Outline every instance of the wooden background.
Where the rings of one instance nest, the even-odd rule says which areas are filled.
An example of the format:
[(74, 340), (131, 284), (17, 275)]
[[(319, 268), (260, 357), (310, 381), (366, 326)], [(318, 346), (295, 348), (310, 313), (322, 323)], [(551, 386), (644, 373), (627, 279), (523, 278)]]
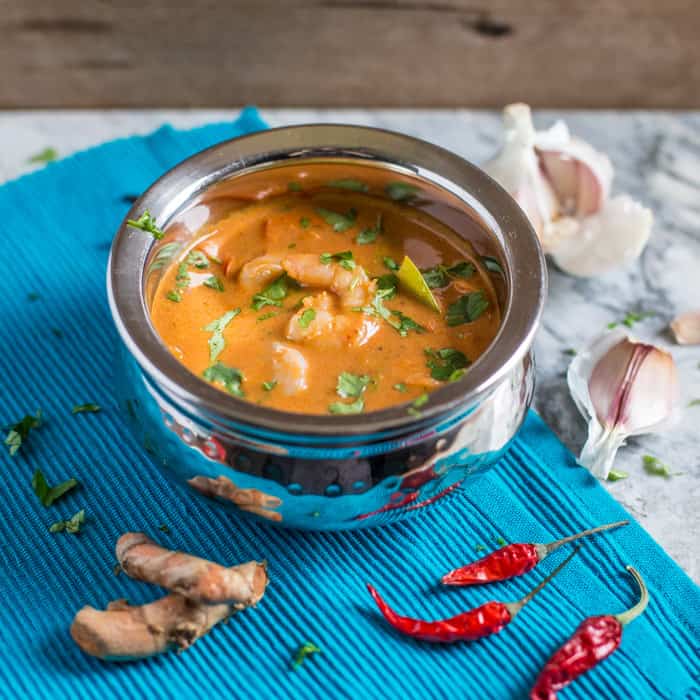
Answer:
[(700, 108), (700, 0), (228, 0), (213, 2), (151, 0), (116, 2), (77, 0), (0, 0), (0, 108), (45, 107), (178, 107), (235, 106), (250, 102), (265, 106), (302, 106), (499, 107), (510, 101), (525, 100), (538, 107), (607, 107)]

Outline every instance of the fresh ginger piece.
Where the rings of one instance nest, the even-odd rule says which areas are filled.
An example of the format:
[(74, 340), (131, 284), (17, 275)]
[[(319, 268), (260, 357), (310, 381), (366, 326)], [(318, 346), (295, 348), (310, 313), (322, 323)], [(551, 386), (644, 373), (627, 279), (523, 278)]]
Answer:
[(151, 603), (139, 606), (131, 606), (124, 600), (112, 601), (104, 612), (87, 605), (76, 614), (70, 630), (72, 638), (85, 653), (107, 661), (129, 661), (156, 655), (174, 649), (185, 650), (217, 624), (235, 612), (235, 606), (230, 604), (206, 605), (197, 604), (177, 594), (170, 594)]
[(256, 604), (263, 596), (268, 580), (265, 563), (252, 561), (229, 568), (186, 553), (169, 550), (160, 546), (143, 533), (126, 533), (119, 538), (116, 545), (116, 557), (123, 571), (132, 578), (161, 586), (194, 602), (212, 605), (226, 603), (238, 610)]

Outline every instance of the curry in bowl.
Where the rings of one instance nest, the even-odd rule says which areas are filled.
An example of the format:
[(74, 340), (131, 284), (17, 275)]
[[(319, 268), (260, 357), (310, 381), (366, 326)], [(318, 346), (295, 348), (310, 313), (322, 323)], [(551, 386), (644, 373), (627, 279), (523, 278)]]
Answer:
[(417, 410), (430, 392), (462, 377), (496, 337), (502, 317), (493, 277), (495, 261), (480, 257), (468, 240), (418, 206), (421, 189), (406, 182), (374, 183), (370, 174), (333, 166), (289, 170), (287, 178), (266, 181), (263, 174), (244, 179), (210, 218), (167, 261), (152, 294), (151, 321), (169, 351), (193, 373), (233, 396), (279, 410), (298, 413), (347, 415), (368, 412), (409, 401), (409, 410)]

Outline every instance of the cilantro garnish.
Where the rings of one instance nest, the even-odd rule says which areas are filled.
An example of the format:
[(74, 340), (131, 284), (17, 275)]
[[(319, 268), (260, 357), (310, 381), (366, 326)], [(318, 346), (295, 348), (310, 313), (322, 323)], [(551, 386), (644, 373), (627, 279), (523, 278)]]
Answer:
[(266, 381), (262, 383), (262, 387), (264, 391), (269, 392), (273, 390), (276, 386), (278, 382), (276, 380), (272, 380), (270, 381)]
[(655, 316), (655, 312), (645, 312), (627, 312), (625, 316), (622, 320), (609, 323), (606, 327), (611, 330), (621, 324), (629, 328), (633, 328), (634, 324), (648, 318)]
[(71, 534), (77, 534), (80, 532), (81, 528), (85, 521), (85, 510), (80, 510), (69, 519), (55, 522), (49, 528), (50, 533), (65, 532)]
[(151, 215), (149, 211), (145, 210), (141, 216), (137, 220), (129, 219), (127, 221), (127, 225), (151, 234), (156, 240), (163, 239), (164, 233), (157, 225), (155, 220)]
[(382, 216), (380, 212), (377, 218), (375, 226), (365, 229), (358, 234), (356, 241), (359, 244), (368, 244), (374, 242), (382, 232)]
[(337, 262), (340, 266), (349, 271), (356, 269), (356, 264), (354, 260), (352, 251), (343, 251), (341, 252), (332, 254), (330, 253), (321, 253), (319, 257), (321, 264), (328, 265), (332, 262)]
[(404, 182), (392, 182), (386, 186), (385, 191), (389, 198), (395, 201), (403, 201), (415, 197), (420, 191), (418, 187)]
[(332, 226), (335, 232), (343, 232), (352, 227), (355, 223), (357, 213), (354, 209), (350, 209), (347, 214), (342, 214), (323, 208), (315, 208), (315, 212), (329, 224)]
[(340, 179), (328, 182), (327, 185), (329, 187), (354, 191), (359, 192), (367, 192), (369, 188), (367, 185), (359, 180), (347, 178), (348, 179)]
[(608, 473), (607, 481), (614, 482), (628, 478), (629, 474), (627, 472), (620, 470), (613, 469)]
[(189, 274), (187, 265), (185, 262), (181, 262), (178, 266), (176, 277), (176, 287), (181, 288), (189, 286), (191, 279)]
[(263, 314), (256, 319), (258, 322), (270, 319), (278, 315), (278, 313), (273, 311)]
[(330, 404), (328, 408), (329, 412), (333, 414), (343, 415), (358, 414), (364, 410), (364, 400), (360, 397), (353, 402), (348, 404), (347, 403), (337, 402)]
[(311, 223), (310, 219), (307, 217), (301, 217), (300, 222), (299, 221), (301, 228), (305, 229), (309, 227)]
[(224, 287), (223, 283), (219, 277), (213, 275), (203, 281), (204, 285), (216, 291), (220, 292), (224, 292)]
[(399, 265), (394, 259), (388, 256), (384, 256), (383, 261), (384, 265), (390, 270), (394, 272), (398, 271)]
[(310, 324), (316, 317), (316, 311), (311, 308), (306, 308), (301, 314), (299, 318), (299, 324), (302, 328), (306, 329)]
[(52, 147), (47, 147), (42, 150), (29, 158), (28, 161), (30, 163), (48, 163), (53, 161), (58, 158), (58, 153), (56, 149)]
[(385, 319), (402, 337), (406, 337), (411, 330), (419, 334), (427, 332), (427, 329), (400, 311), (396, 310), (391, 310), (391, 314), (399, 320), (389, 319)]
[(186, 259), (186, 263), (195, 267), (198, 269), (205, 269), (209, 267), (209, 260), (205, 254), (201, 251), (197, 250), (192, 250), (188, 255)]
[(444, 348), (436, 350), (429, 348), (425, 348), (424, 352), (427, 358), (426, 363), (431, 372), (431, 377), (439, 381), (445, 381), (454, 382), (461, 378), (464, 374), (464, 370), (470, 363), (467, 357), (461, 351), (451, 348)]
[(450, 266), (438, 265), (420, 271), (428, 287), (432, 289), (444, 287), (449, 283), (451, 278), (459, 277), (465, 279), (472, 277), (476, 270), (475, 266), (471, 262), (462, 261)]
[(299, 183), (295, 181), (292, 181), (288, 182), (287, 187), (290, 192), (297, 192), (302, 191), (302, 185)]
[(416, 398), (412, 403), (408, 410), (409, 414), (415, 417), (419, 417), (422, 415), (419, 409), (427, 403), (429, 398), (427, 393), (423, 393)]
[(654, 476), (661, 476), (667, 478), (680, 475), (682, 473), (671, 472), (670, 467), (662, 462), (656, 457), (649, 455), (644, 455), (642, 459), (644, 468), (647, 473)]
[(377, 283), (377, 289), (387, 293), (383, 294), (383, 299), (388, 300), (394, 297), (397, 293), (399, 282), (398, 278), (394, 273), (389, 273), (375, 278)]
[(260, 292), (254, 295), (252, 301), (251, 305), (253, 309), (258, 310), (268, 305), (282, 307), (282, 300), (285, 299), (288, 293), (289, 279), (285, 272), (278, 278)]
[(79, 482), (73, 478), (67, 480), (52, 487), (49, 486), (41, 470), (37, 469), (34, 474), (32, 480), (32, 487), (35, 493), (41, 502), (45, 507), (49, 507), (57, 500), (69, 491), (77, 486)]
[(84, 404), (74, 405), (71, 410), (71, 413), (74, 414), (86, 412), (90, 413), (99, 412), (102, 408), (100, 406), (94, 403), (86, 403)]
[(18, 422), (10, 426), (4, 442), (8, 449), (10, 455), (14, 456), (27, 439), (30, 431), (41, 426), (42, 418), (42, 411), (38, 409), (35, 415), (26, 415)]
[(225, 341), (223, 332), (227, 326), (240, 312), (241, 308), (236, 308), (227, 312), (219, 318), (206, 325), (202, 330), (213, 333), (208, 341), (210, 353), (210, 362), (213, 363), (223, 350), (225, 345)]
[(399, 392), (404, 393), (407, 391), (407, 387), (405, 383), (398, 383), (393, 385), (393, 389)]
[(177, 303), (181, 302), (182, 298), (182, 294), (178, 291), (174, 290), (171, 290), (166, 293), (166, 298), (171, 301)]
[(244, 393), (241, 387), (243, 379), (243, 375), (238, 369), (227, 366), (219, 361), (204, 371), (203, 376), (209, 382), (222, 384), (232, 395), (239, 397), (243, 397)]
[(343, 372), (338, 376), (336, 388), (337, 394), (342, 398), (356, 398), (362, 395), (365, 390), (372, 380), (369, 375), (358, 375), (347, 372)]
[(378, 289), (370, 305), (358, 309), (364, 313), (371, 315), (378, 316), (387, 322), (404, 338), (410, 330), (420, 334), (426, 332), (426, 329), (408, 316), (397, 310), (388, 309), (383, 303), (384, 299), (389, 298), (395, 294), (396, 290), (393, 286), (383, 289)]
[(446, 318), (448, 326), (454, 326), (459, 325), (476, 320), (486, 311), (489, 306), (489, 302), (482, 291), (476, 291), (460, 296), (458, 300), (453, 303), (448, 307)]
[(305, 642), (296, 652), (292, 661), (292, 670), (296, 671), (308, 656), (317, 653), (321, 653), (321, 649), (316, 645), (310, 642)]
[(504, 272), (502, 267), (497, 259), (489, 256), (481, 256), (481, 260), (488, 271), (492, 273), (497, 273), (503, 275)]

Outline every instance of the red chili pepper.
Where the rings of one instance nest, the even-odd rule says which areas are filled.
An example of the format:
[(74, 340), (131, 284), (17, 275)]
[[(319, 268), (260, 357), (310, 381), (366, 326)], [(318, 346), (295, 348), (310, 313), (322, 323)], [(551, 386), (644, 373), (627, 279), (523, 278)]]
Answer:
[(556, 700), (556, 692), (612, 654), (620, 645), (623, 627), (644, 611), (648, 603), (648, 591), (640, 574), (630, 565), (627, 569), (634, 578), (640, 588), (640, 599), (637, 604), (625, 612), (615, 615), (606, 615), (589, 617), (582, 622), (569, 640), (555, 652), (543, 669), (530, 694), (530, 700)]
[(557, 575), (578, 551), (578, 546), (563, 562), (521, 600), (513, 602), (490, 601), (478, 607), (444, 620), (428, 621), (401, 616), (391, 609), (372, 585), (367, 584), (368, 589), (386, 620), (397, 630), (406, 635), (430, 642), (447, 643), (458, 641), (472, 641), (498, 632), (511, 622), (515, 616), (553, 577)]
[(548, 544), (520, 543), (511, 544), (497, 550), (474, 562), (451, 571), (442, 577), (441, 582), (446, 585), (465, 586), (506, 580), (524, 574), (532, 569), (547, 556), (566, 543), (600, 532), (629, 524), (629, 519), (589, 529)]

